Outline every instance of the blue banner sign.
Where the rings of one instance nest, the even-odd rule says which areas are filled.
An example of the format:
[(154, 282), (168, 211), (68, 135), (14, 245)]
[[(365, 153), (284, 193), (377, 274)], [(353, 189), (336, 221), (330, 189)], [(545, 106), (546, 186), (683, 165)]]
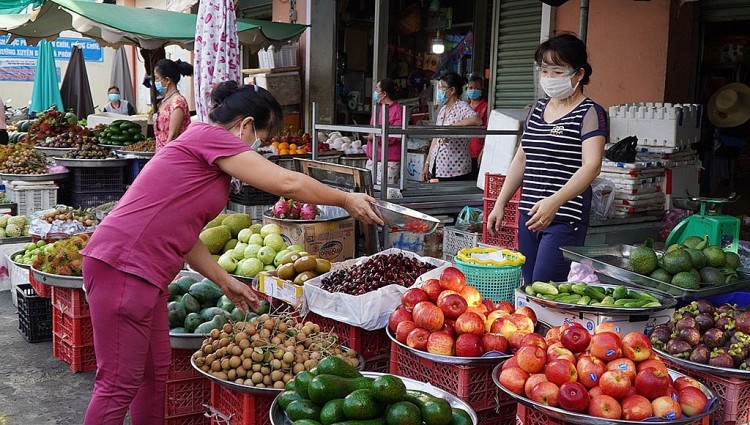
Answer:
[[(77, 45), (81, 48), (85, 61), (90, 62), (103, 62), (103, 49), (94, 39), (84, 38), (60, 37), (52, 42), (55, 60), (64, 61), (68, 61), (72, 54), (72, 48)], [(23, 38), (16, 39), (8, 43), (9, 36), (0, 36), (0, 59), (34, 59), (38, 57), (39, 47), (27, 45)]]

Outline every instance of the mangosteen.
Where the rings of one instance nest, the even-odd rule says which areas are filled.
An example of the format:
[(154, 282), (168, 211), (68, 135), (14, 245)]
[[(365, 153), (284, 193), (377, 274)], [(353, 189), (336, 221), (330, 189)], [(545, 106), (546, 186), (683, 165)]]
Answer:
[(700, 332), (697, 328), (693, 327), (694, 328), (685, 328), (680, 331), (678, 338), (679, 339), (688, 343), (691, 347), (696, 345), (700, 342), (701, 336)]
[(695, 314), (691, 311), (683, 311), (682, 316), (684, 318), (694, 318), (695, 316)]
[(725, 344), (726, 340), (726, 336), (724, 332), (717, 328), (711, 328), (706, 331), (703, 336), (703, 341), (708, 348), (716, 348), (721, 347)]
[(709, 352), (707, 347), (703, 344), (698, 344), (693, 350), (690, 355), (689, 360), (694, 362), (703, 364), (707, 364), (709, 359)]
[(675, 326), (676, 331), (682, 331), (683, 329), (690, 328), (696, 328), (697, 324), (696, 325), (696, 320), (692, 317), (684, 317), (678, 321)]
[(715, 322), (712, 313), (700, 313), (695, 319), (698, 329), (703, 332), (715, 326)]
[(732, 328), (733, 328), (734, 322), (733, 324), (733, 319), (729, 316), (725, 314), (721, 314), (717, 319), (716, 317), (714, 324), (715, 328), (717, 328), (723, 330), (728, 330)]
[(734, 361), (731, 356), (725, 353), (721, 352), (722, 353), (712, 354), (709, 360), (708, 364), (712, 366), (719, 367), (730, 368), (734, 367)]
[(750, 311), (745, 311), (741, 312), (737, 311), (734, 316), (735, 323), (735, 327), (737, 330), (750, 335)]
[(697, 307), (699, 312), (702, 313), (713, 314), (715, 309), (716, 308), (712, 305), (710, 301), (703, 299), (701, 299), (696, 301)]
[(733, 316), (735, 308), (733, 305), (726, 303), (719, 307), (718, 306), (717, 312), (721, 314), (724, 313), (729, 314)]
[(687, 342), (681, 340), (675, 339), (671, 339), (667, 344), (666, 348), (667, 352), (671, 355), (678, 356), (685, 355), (690, 352), (692, 348)]
[(734, 367), (739, 368), (740, 366), (747, 357), (749, 352), (750, 352), (747, 347), (743, 347), (737, 350), (730, 350), (729, 356), (733, 359), (733, 363)]
[(656, 340), (662, 343), (662, 344), (666, 344), (671, 338), (671, 332), (666, 325), (661, 324), (655, 327), (651, 334), (651, 340), (653, 344)]

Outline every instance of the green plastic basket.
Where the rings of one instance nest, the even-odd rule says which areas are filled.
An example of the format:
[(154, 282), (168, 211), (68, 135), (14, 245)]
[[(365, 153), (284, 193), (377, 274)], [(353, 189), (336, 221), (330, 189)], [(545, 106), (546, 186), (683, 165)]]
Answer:
[(467, 283), (477, 288), (485, 299), (489, 299), (495, 302), (506, 301), (514, 303), (514, 297), (515, 291), (520, 285), (522, 275), (521, 272), (521, 265), (515, 266), (495, 266), (471, 264), (454, 257), (454, 265), (465, 275)]

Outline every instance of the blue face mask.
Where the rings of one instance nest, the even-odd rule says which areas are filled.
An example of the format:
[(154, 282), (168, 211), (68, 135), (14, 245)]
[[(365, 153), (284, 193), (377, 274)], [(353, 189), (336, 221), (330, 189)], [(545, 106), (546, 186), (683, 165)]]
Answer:
[(110, 93), (109, 95), (108, 93), (108, 97), (110, 101), (111, 102), (116, 102), (120, 100), (120, 95), (116, 93)]
[(164, 94), (166, 91), (166, 87), (164, 87), (161, 83), (161, 81), (156, 81), (154, 86), (156, 91), (161, 94)]
[(445, 104), (447, 100), (447, 97), (445, 91), (441, 90), (439, 90), (437, 94), (437, 100), (440, 105)]
[(380, 101), (380, 93), (377, 91), (373, 91), (372, 97), (373, 101), (374, 102), (376, 103)]
[(481, 90), (475, 89), (470, 89), (466, 91), (467, 95), (468, 98), (474, 100), (481, 98)]

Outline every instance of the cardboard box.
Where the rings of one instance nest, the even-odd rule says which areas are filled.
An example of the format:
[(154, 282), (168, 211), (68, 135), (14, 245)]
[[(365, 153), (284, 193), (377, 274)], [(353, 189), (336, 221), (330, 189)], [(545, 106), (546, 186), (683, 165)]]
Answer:
[(245, 85), (254, 82), (259, 86), (269, 91), (278, 101), (283, 106), (301, 104), (301, 85), (299, 72), (292, 72), (266, 73), (255, 74), (245, 78)]
[(527, 305), (535, 312), (539, 321), (545, 322), (552, 326), (558, 326), (570, 321), (579, 323), (592, 333), (593, 333), (597, 325), (606, 322), (612, 322), (617, 324), (620, 328), (621, 335), (624, 335), (630, 332), (638, 332), (645, 333), (653, 328), (657, 325), (668, 322), (674, 313), (675, 309), (667, 309), (650, 314), (632, 315), (605, 315), (590, 313), (577, 312), (569, 310), (562, 310), (543, 306), (532, 301), (528, 297), (522, 290), (518, 289), (515, 294), (515, 304), (516, 308)]
[(303, 286), (294, 284), (293, 282), (287, 280), (283, 280), (264, 272), (261, 272), (258, 277), (258, 290), (263, 293), (272, 297), (283, 301), (291, 305), (296, 308), (300, 307), (302, 301), (303, 291)]

